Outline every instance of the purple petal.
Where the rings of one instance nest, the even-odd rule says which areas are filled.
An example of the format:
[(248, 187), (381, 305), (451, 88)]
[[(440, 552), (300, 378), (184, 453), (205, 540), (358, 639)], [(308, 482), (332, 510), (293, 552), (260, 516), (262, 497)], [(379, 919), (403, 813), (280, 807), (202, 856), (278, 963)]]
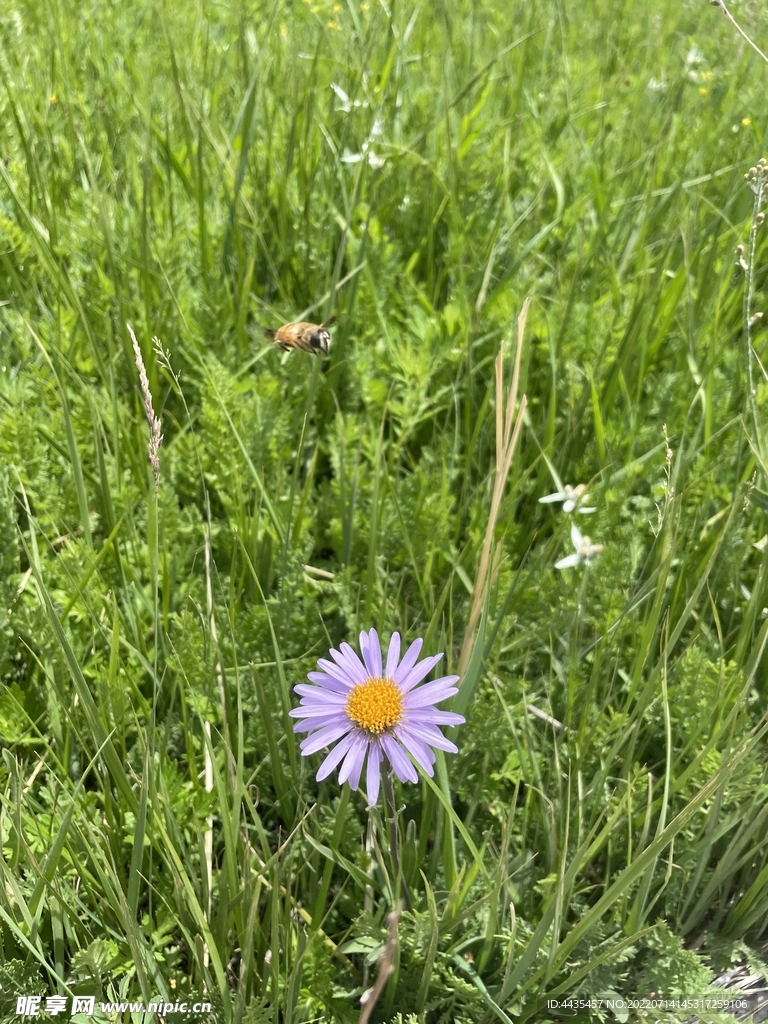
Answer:
[(361, 631), (359, 638), (360, 650), (363, 662), (365, 665), (367, 677), (369, 677), (373, 675), (370, 668), (368, 652), (369, 645), (368, 640), (368, 635), (365, 631)]
[(342, 693), (347, 694), (352, 685), (347, 681), (336, 678), (325, 672), (311, 672), (306, 676), (311, 682), (333, 692)]
[(422, 766), (433, 765), (436, 759), (428, 740), (418, 734), (415, 729), (411, 729), (406, 725), (402, 725), (394, 730), (394, 735), (402, 744), (406, 750), (410, 751)]
[(402, 660), (393, 677), (395, 682), (399, 684), (406, 676), (415, 663), (421, 650), (423, 643), (422, 638), (417, 638), (410, 646), (406, 652)]
[[(443, 734), (435, 727), (431, 728), (413, 723), (410, 723), (397, 730), (397, 735), (403, 738), (406, 734), (439, 749), (452, 753), (457, 753), (458, 749), (455, 744), (443, 736)], [(404, 737), (402, 742), (406, 743)]]
[(454, 695), (458, 692), (457, 688), (445, 685), (442, 681), (426, 684), (413, 693), (409, 694), (405, 704), (406, 709), (422, 707), (427, 705), (440, 702)]
[(305, 684), (298, 684), (294, 686), (295, 692), (301, 696), (312, 699), (321, 700), (333, 705), (337, 704), (343, 707), (347, 699), (348, 691), (341, 693), (316, 686), (312, 686)]
[[(351, 681), (357, 679), (359, 675), (353, 661), (348, 661), (346, 655), (339, 650), (331, 649), (329, 653), (337, 665), (337, 671), (343, 673), (346, 678)], [(320, 659), (317, 663), (320, 664)]]
[[(456, 692), (456, 684), (459, 682), (460, 676), (444, 676), (430, 682), (416, 687), (407, 692), (405, 696), (405, 706), (407, 707), (428, 687), (432, 688), (429, 692), (435, 694), (439, 687), (452, 694)], [(438, 703), (447, 697), (433, 697), (432, 702)], [(413, 706), (419, 706), (418, 703)]]
[(381, 677), (382, 669), (382, 663), (380, 643), (376, 630), (372, 627), (368, 634), (363, 631), (360, 635), (360, 642), (361, 650), (369, 676), (374, 678)]
[(396, 775), (401, 782), (409, 781), (414, 783), (418, 781), (418, 776), (413, 766), (395, 739), (387, 733), (383, 733), (381, 737), (381, 744), (389, 760)]
[(434, 773), (433, 765), (436, 759), (429, 746), (422, 742), (420, 738), (416, 736), (406, 728), (402, 727), (396, 730), (396, 736), (426, 772), (432, 777)]
[(366, 753), (369, 749), (367, 741), (363, 747), (358, 758), (356, 759), (351, 773), (347, 781), (351, 789), (355, 791), (359, 788), (360, 780), (365, 760)]
[(402, 676), (397, 680), (403, 691), (407, 692), (424, 679), (434, 666), (442, 659), (443, 655), (439, 654), (430, 657), (411, 669), (403, 678)]
[[(427, 745), (423, 745), (425, 761), (431, 766), (436, 762), (436, 756), (432, 748)], [(416, 742), (415, 737), (411, 736), (409, 740), (413, 743)], [(432, 776), (432, 772), (427, 769), (428, 773)]]
[(373, 662), (374, 672), (374, 676), (378, 677), (382, 677), (382, 661), (381, 644), (376, 630), (372, 627), (369, 632), (369, 654)]
[(400, 650), (400, 637), (398, 632), (394, 632), (391, 637), (388, 650), (385, 675), (388, 678), (393, 678), (397, 668)]
[(431, 708), (428, 710), (416, 709), (408, 712), (407, 718), (408, 722), (442, 725), (457, 725), (464, 724), (466, 719), (457, 713), (439, 710), (435, 708)]
[(368, 673), (363, 663), (352, 647), (346, 643), (340, 643), (340, 656), (345, 659), (346, 663), (350, 670), (350, 676), (356, 683), (365, 681), (368, 677)]
[(331, 677), (349, 688), (354, 685), (355, 681), (350, 675), (345, 665), (339, 665), (325, 659), (318, 659), (318, 666)]
[(341, 766), (338, 779), (340, 785), (347, 781), (351, 789), (356, 790), (358, 786), (367, 748), (369, 741), (365, 736), (359, 733), (355, 733), (350, 747)]
[(317, 781), (321, 781), (328, 777), (350, 748), (355, 737), (355, 732), (350, 732), (347, 736), (343, 737), (324, 759), (316, 776)]
[(313, 718), (324, 717), (330, 715), (340, 716), (344, 714), (343, 708), (334, 707), (327, 704), (317, 704), (313, 703), (307, 704), (302, 703), (299, 707), (289, 710), (289, 716), (295, 718)]
[(366, 784), (368, 803), (369, 808), (375, 806), (378, 800), (380, 784), (380, 767), (382, 755), (378, 743), (371, 743), (369, 747)]
[[(321, 717), (315, 717), (307, 719), (294, 725), (293, 729), (294, 733), (309, 732), (332, 725), (338, 724), (342, 724), (342, 716), (334, 713)], [(348, 723), (351, 727), (352, 723)]]
[(327, 746), (329, 746), (352, 729), (351, 723), (336, 723), (325, 727), (319, 730), (308, 737), (301, 743), (300, 748), (302, 755), (307, 756), (313, 754)]
[(344, 713), (345, 703), (329, 700), (324, 697), (318, 700), (317, 698), (304, 696), (300, 702), (300, 709), (323, 713), (329, 712)]
[[(305, 698), (299, 707), (289, 711), (290, 717), (302, 717), (315, 722), (320, 718), (331, 717), (335, 719), (341, 720), (348, 717), (343, 708), (335, 707), (332, 705), (307, 702)], [(311, 727), (318, 728), (317, 724)]]
[(444, 684), (451, 687), (455, 686), (459, 681), (461, 677), (458, 675), (450, 675), (446, 676), (440, 677), (431, 681), (429, 685)]

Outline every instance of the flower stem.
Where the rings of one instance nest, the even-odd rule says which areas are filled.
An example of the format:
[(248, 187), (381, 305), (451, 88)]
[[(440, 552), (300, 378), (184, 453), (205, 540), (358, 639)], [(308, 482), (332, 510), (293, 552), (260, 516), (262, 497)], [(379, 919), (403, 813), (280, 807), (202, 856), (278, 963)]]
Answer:
[(758, 418), (753, 368), (756, 355), (753, 344), (753, 309), (755, 278), (755, 265), (760, 208), (764, 201), (766, 180), (764, 165), (760, 165), (753, 187), (754, 196), (753, 213), (748, 246), (747, 268), (743, 302), (747, 357), (748, 387), (747, 406), (750, 413), (755, 434), (755, 442), (762, 456), (762, 435)]
[(401, 840), (393, 786), (391, 778), (383, 764), (381, 768), (382, 785), (385, 801), (385, 814), (389, 827), (389, 840), (390, 850), (396, 883), (400, 888), (402, 892), (406, 909), (411, 910), (411, 903), (409, 889), (401, 868), (400, 854), (401, 846)]

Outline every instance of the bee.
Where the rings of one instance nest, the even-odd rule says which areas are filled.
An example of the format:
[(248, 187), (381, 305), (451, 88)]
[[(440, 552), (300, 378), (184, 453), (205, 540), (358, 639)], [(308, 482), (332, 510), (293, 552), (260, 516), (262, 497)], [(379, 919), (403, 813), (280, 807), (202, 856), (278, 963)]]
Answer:
[(306, 322), (289, 323), (276, 330), (261, 327), (262, 332), (274, 343), (276, 347), (284, 351), (299, 349), (317, 355), (329, 353), (330, 335), (326, 328), (335, 323), (338, 318), (334, 316), (323, 323), (317, 324)]

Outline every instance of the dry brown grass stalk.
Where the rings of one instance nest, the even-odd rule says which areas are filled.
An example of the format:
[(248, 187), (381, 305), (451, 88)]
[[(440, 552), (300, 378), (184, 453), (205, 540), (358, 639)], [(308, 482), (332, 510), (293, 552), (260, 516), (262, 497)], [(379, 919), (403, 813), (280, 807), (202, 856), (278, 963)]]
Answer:
[(768, 63), (768, 57), (758, 46), (745, 31), (736, 20), (726, 5), (725, 0), (711, 0), (712, 5), (720, 8), (725, 16), (731, 23), (737, 31), (749, 45), (762, 59)]
[[(155, 414), (148, 378), (140, 347), (134, 332), (130, 324), (125, 324), (132, 340), (136, 366), (139, 373), (141, 390), (144, 402), (144, 407), (150, 432), (150, 438), (148, 448), (149, 459), (152, 469), (156, 487), (159, 485), (159, 449), (163, 442), (163, 436), (161, 432), (161, 421)], [(159, 346), (159, 341), (155, 337), (154, 342)]]
[(388, 921), (388, 936), (383, 950), (378, 962), (379, 969), (376, 981), (372, 987), (362, 994), (361, 1001), (363, 1007), (357, 1024), (367, 1024), (375, 1007), (394, 968), (393, 964), (397, 941), (399, 919), (401, 912), (401, 908), (399, 904), (394, 911), (389, 914)]
[(505, 398), (503, 344), (495, 360), (496, 392), (496, 460), (494, 484), (490, 510), (479, 566), (473, 589), (472, 604), (459, 658), (458, 674), (463, 677), (469, 663), (477, 628), (484, 603), (489, 571), (492, 566), (499, 567), (498, 545), (494, 545), (495, 532), (504, 492), (514, 453), (521, 429), (527, 401), (525, 395), (521, 399), (516, 419), (515, 415), (525, 328), (528, 312), (532, 299), (529, 295), (525, 300), (518, 321), (517, 346), (511, 382)]

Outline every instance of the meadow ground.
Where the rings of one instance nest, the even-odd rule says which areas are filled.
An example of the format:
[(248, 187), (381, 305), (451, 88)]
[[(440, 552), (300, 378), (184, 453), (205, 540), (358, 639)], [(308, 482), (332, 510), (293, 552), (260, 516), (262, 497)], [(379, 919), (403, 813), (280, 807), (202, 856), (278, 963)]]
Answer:
[[(100, 1009), (101, 1001), (210, 999), (211, 1013), (165, 1018), (259, 1024), (358, 1021), (361, 994), (375, 982), (392, 908), (402, 905), (391, 972), (370, 1020), (406, 1024), (685, 1019), (684, 1010), (608, 1010), (593, 1001), (615, 996), (701, 997), (715, 974), (738, 962), (758, 969), (768, 916), (768, 618), (768, 438), (766, 434), (765, 231), (745, 172), (762, 157), (767, 66), (706, 0), (485, 1), (307, 0), (124, 3), (4, 0), (0, 15), (0, 1021), (18, 1021), (16, 995), (51, 996), (96, 995), (95, 1021), (142, 1016)], [(446, 728), (459, 753), (438, 752), (434, 778), (395, 785), (393, 806), (316, 775), (323, 755), (301, 756), (289, 712), (317, 659), (371, 627), (445, 654), (437, 673), (463, 676), (453, 707), (467, 723)], [(275, 351), (257, 330), (338, 313), (328, 359)], [(157, 486), (147, 453), (150, 433), (128, 322), (135, 329), (162, 435)], [(576, 483), (588, 484), (590, 515), (538, 499)], [(768, 20), (746, 1), (732, 10), (765, 45)], [(577, 558), (571, 527), (593, 538)], [(516, 319), (532, 296), (520, 350)], [(519, 350), (519, 393), (509, 393)]]

